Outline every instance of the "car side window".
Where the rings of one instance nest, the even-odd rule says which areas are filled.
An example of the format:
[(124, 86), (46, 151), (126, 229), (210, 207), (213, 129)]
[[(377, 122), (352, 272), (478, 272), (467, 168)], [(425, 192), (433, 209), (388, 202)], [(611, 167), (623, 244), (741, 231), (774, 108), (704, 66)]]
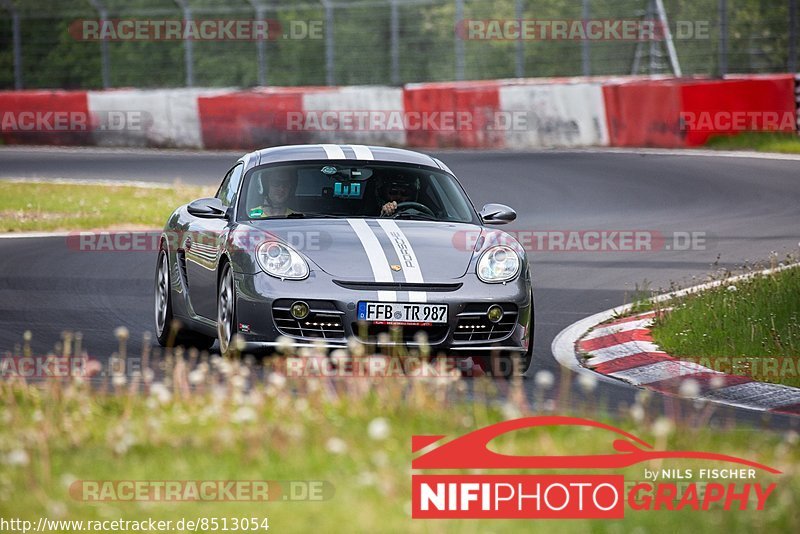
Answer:
[(216, 198), (220, 199), (225, 207), (230, 207), (234, 201), (237, 193), (243, 170), (243, 164), (239, 163), (227, 173), (216, 195)]

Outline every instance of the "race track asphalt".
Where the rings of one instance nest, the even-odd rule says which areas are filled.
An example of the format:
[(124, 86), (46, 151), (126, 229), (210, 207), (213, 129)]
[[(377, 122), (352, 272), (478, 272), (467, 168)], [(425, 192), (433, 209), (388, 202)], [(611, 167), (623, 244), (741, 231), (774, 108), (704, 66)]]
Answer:
[[(652, 231), (667, 238), (660, 250), (643, 252), (531, 250), (536, 301), (535, 357), (530, 375), (544, 368), (558, 375), (562, 370), (549, 349), (555, 335), (568, 325), (591, 314), (629, 302), (640, 287), (667, 288), (673, 282), (684, 285), (695, 284), (716, 268), (736, 268), (748, 262), (765, 261), (773, 251), (780, 257), (798, 251), (800, 236), (800, 161), (703, 156), (555, 150), (536, 152), (435, 152), (455, 172), (478, 207), (487, 202), (508, 203), (520, 213), (517, 221), (504, 229), (520, 231)], [(64, 330), (81, 331), (90, 354), (104, 361), (117, 348), (113, 328), (124, 325), (131, 331), (131, 353), (140, 350), (142, 333), (153, 329), (152, 294), (155, 254), (140, 252), (80, 252), (68, 249), (63, 237), (0, 240), (0, 353), (21, 343), (24, 330), (32, 330), (34, 352), (50, 350)], [(236, 153), (131, 150), (14, 148), (0, 148), (0, 178), (21, 177), (120, 180), (143, 180), (170, 183), (216, 184), (236, 158)], [(594, 394), (615, 411), (632, 402), (637, 389), (628, 386), (601, 383)], [(672, 234), (699, 233), (705, 240), (692, 250), (674, 250)], [(526, 386), (533, 394), (534, 380), (526, 380)], [(736, 417), (754, 418), (734, 409)]]

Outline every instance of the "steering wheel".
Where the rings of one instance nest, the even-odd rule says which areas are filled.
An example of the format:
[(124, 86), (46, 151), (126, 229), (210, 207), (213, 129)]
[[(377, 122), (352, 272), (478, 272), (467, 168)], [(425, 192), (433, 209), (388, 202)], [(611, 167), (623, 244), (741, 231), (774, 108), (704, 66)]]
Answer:
[(410, 201), (403, 202), (398, 202), (395, 213), (398, 213), (407, 209), (415, 209), (431, 217), (437, 217), (434, 213), (430, 208), (423, 204), (418, 202)]

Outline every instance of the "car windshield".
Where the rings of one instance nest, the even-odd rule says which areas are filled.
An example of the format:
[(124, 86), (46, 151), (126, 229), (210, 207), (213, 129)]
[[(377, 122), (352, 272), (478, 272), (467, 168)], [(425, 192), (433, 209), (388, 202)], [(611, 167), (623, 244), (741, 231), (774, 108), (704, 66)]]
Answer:
[(238, 207), (240, 220), (252, 220), (276, 218), (383, 217), (470, 223), (478, 222), (474, 208), (456, 180), (447, 173), (424, 167), (391, 163), (377, 163), (372, 164), (320, 161), (258, 167), (248, 172), (243, 183)]

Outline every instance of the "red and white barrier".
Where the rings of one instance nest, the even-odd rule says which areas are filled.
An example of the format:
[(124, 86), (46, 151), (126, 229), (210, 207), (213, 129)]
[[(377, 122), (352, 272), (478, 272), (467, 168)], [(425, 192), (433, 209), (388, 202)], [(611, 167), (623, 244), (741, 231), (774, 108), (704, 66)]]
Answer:
[(88, 105), (95, 119), (93, 138), (98, 146), (137, 146), (202, 148), (202, 143), (198, 105), (198, 97), (219, 93), (219, 90), (185, 89), (143, 90), (90, 91), (88, 95)]
[(248, 90), (190, 89), (86, 91), (0, 91), (0, 137), (5, 144), (38, 144), (173, 147), (244, 150), (291, 143), (345, 143), (387, 145), (426, 148), (525, 149), (545, 147), (616, 146), (629, 147), (691, 147), (703, 145), (710, 136), (757, 130), (792, 132), (797, 129), (796, 81), (792, 75), (732, 76), (723, 80), (630, 77), (530, 79), (409, 84), (402, 88), (379, 86), (347, 87), (279, 87)]

